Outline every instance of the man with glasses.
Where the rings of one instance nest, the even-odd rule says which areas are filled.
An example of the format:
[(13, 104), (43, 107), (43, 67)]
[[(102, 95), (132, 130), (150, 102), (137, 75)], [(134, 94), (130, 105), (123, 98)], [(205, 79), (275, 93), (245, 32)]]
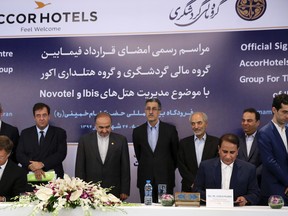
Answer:
[(288, 94), (281, 94), (274, 97), (273, 101), (272, 106), (273, 117), (271, 121), (259, 130), (258, 141), (258, 145), (262, 161), (262, 168), (261, 191), (261, 205), (267, 205), (269, 196), (274, 195), (278, 195), (282, 196), (285, 202), (285, 205), (288, 205), (288, 156), (287, 152), (288, 146), (287, 147), (288, 132), (287, 128), (288, 118)]
[(0, 138), (0, 202), (11, 201), (11, 198), (21, 195), (19, 194), (27, 191), (27, 179), (25, 170), (17, 166), (17, 164), (12, 161), (9, 157), (12, 151), (13, 147), (13, 143), (7, 136), (1, 135)]
[(153, 188), (152, 196), (154, 203), (158, 202), (158, 184), (166, 184), (166, 193), (173, 194), (173, 189), (175, 186), (175, 170), (177, 166), (177, 152), (179, 143), (178, 134), (175, 126), (163, 122), (158, 119), (161, 112), (161, 104), (160, 100), (155, 98), (146, 100), (145, 107), (145, 114), (148, 121), (133, 130), (133, 142), (135, 154), (138, 161), (137, 180), (137, 186), (139, 189), (141, 202), (144, 203), (144, 187), (146, 180), (150, 180)]
[(50, 107), (43, 103), (36, 103), (33, 108), (33, 112), (34, 118), (36, 125), (25, 129), (21, 132), (19, 142), (16, 153), (17, 159), (24, 169), (34, 172), (36, 179), (40, 182), (45, 175), (45, 172), (53, 169), (58, 177), (63, 178), (64, 172), (62, 163), (66, 157), (67, 151), (67, 137), (66, 132), (64, 129), (50, 125), (49, 123), (50, 117)]
[(127, 139), (122, 135), (112, 132), (112, 119), (109, 113), (101, 112), (95, 117), (95, 124), (96, 132), (94, 131), (85, 135), (80, 138), (77, 151), (75, 171), (75, 176), (80, 178), (88, 182), (92, 181), (93, 183), (101, 182), (101, 187), (108, 188), (112, 187), (110, 192), (119, 198), (123, 201), (127, 199), (130, 193), (130, 163)]

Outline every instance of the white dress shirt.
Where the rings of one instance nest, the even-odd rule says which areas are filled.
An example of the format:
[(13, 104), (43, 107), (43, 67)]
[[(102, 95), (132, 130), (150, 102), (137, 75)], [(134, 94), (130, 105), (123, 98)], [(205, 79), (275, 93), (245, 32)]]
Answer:
[(224, 164), (221, 160), (221, 174), (222, 178), (221, 187), (223, 189), (229, 189), (230, 187), (230, 182), (232, 174), (234, 162), (229, 165)]

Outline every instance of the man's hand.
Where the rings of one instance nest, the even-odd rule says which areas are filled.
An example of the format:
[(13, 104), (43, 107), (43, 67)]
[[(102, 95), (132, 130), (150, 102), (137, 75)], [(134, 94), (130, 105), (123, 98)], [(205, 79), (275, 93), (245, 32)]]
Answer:
[(35, 172), (35, 171), (43, 168), (44, 166), (45, 165), (41, 162), (35, 161), (30, 161), (30, 165), (28, 167), (31, 171)]
[(42, 180), (42, 176), (45, 177), (45, 172), (41, 169), (36, 170), (34, 172), (35, 176), (38, 181)]
[(237, 198), (235, 202), (237, 204), (240, 206), (244, 206), (248, 203), (246, 199), (244, 198), (246, 197), (241, 196)]
[(123, 193), (121, 194), (120, 195), (120, 200), (123, 201), (127, 199), (128, 197), (128, 195)]

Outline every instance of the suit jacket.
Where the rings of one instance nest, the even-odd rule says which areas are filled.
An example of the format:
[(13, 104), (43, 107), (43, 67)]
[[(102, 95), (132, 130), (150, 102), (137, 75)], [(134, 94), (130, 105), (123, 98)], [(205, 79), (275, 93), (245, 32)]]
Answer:
[[(261, 195), (266, 198), (273, 194), (282, 196), (284, 200), (286, 205), (288, 205), (288, 200), (287, 196), (283, 193), (288, 186), (288, 156), (286, 148), (277, 129), (271, 120), (270, 122), (260, 129), (259, 132), (258, 144), (262, 161), (263, 167), (262, 172), (261, 191)], [(286, 128), (286, 136), (288, 140), (288, 128)]]
[(165, 184), (167, 185), (167, 192), (175, 187), (175, 170), (177, 166), (177, 152), (179, 144), (178, 134), (175, 126), (160, 121), (159, 126), (159, 132), (158, 139), (154, 153), (152, 150), (148, 142), (147, 127), (147, 122), (141, 125), (133, 130), (133, 142), (135, 154), (138, 162), (137, 177), (137, 188), (144, 189), (145, 182), (150, 178), (152, 185)]
[(8, 161), (4, 170), (3, 173), (2, 177), (0, 181), (0, 196), (5, 196), (7, 201), (11, 201), (10, 199), (13, 197), (18, 196), (19, 194), (27, 191), (27, 186), (28, 186), (27, 182), (27, 178), (26, 171), (23, 169), (17, 166), (12, 160), (8, 159)]
[(33, 126), (29, 128), (24, 129), (21, 133), (16, 153), (17, 159), (22, 166), (28, 171), (28, 167), (31, 160), (37, 161), (41, 161), (44, 165), (43, 171), (47, 171), (53, 169), (57, 175), (57, 177), (63, 177), (64, 173), (63, 167), (62, 163), (66, 156), (67, 152), (67, 138), (66, 131), (61, 128), (49, 125), (49, 127), (45, 136), (44, 142), (44, 146), (39, 146), (38, 141), (38, 136), (36, 126)]
[[(252, 205), (258, 204), (260, 196), (260, 191), (257, 183), (256, 172), (256, 167), (250, 163), (237, 159), (234, 162), (233, 169), (230, 182), (230, 189), (233, 189), (234, 197), (234, 201), (240, 196), (245, 197), (248, 202)], [(195, 181), (193, 189), (196, 192), (200, 192), (201, 198), (206, 200), (206, 189), (221, 189), (221, 163), (219, 158), (214, 158), (201, 162)]]
[(99, 151), (97, 137), (97, 132), (92, 132), (81, 137), (78, 145), (76, 161), (75, 172), (75, 176), (76, 176), (88, 182), (97, 182), (101, 181), (101, 186), (104, 187), (109, 188), (113, 186), (112, 190), (110, 192), (119, 198), (121, 193), (130, 194), (130, 163), (128, 146), (126, 137), (122, 136), (122, 135), (111, 132), (109, 136), (109, 144), (106, 157), (104, 163), (102, 162)]
[(242, 133), (239, 137), (240, 141), (240, 145), (239, 147), (238, 154), (237, 158), (251, 163), (255, 165), (256, 167), (256, 172), (257, 178), (260, 178), (261, 176), (262, 168), (262, 164), (260, 156), (260, 154), (258, 146), (258, 133), (256, 133), (256, 134), (251, 147), (249, 156), (247, 156), (247, 149), (246, 142), (246, 138), (244, 133)]
[[(187, 192), (191, 192), (192, 190), (191, 186), (194, 182), (197, 173), (198, 167), (198, 165), (196, 155), (194, 138), (195, 136), (194, 135), (185, 138), (180, 141), (178, 155), (178, 168), (182, 178), (182, 191)], [(218, 150), (219, 138), (212, 136), (211, 136), (207, 134), (206, 139), (204, 146), (202, 157), (201, 161), (202, 161), (213, 158), (218, 156)]]
[(12, 152), (10, 156), (10, 159), (17, 163), (16, 156), (16, 151), (18, 143), (19, 137), (19, 133), (18, 128), (6, 123), (2, 121), (0, 132), (0, 135), (5, 135), (10, 138), (14, 145), (13, 148)]

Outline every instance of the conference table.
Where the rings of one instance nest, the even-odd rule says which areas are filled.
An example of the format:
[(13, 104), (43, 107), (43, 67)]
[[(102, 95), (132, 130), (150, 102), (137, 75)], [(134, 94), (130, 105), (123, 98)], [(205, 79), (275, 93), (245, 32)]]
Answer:
[[(288, 216), (288, 207), (284, 207), (281, 209), (272, 209), (268, 206), (247, 206), (243, 207), (219, 208), (211, 208), (203, 206), (197, 207), (165, 207), (158, 204), (154, 204), (151, 206), (147, 206), (139, 204), (133, 206), (127, 206), (119, 207), (119, 210), (115, 211), (107, 211), (91, 210), (91, 215), (94, 216), (153, 216), (214, 216)], [(25, 207), (13, 207), (13, 204), (9, 203), (0, 203), (0, 215), (7, 216), (5, 215), (18, 216), (27, 216), (31, 215), (34, 206), (30, 205)], [(82, 210), (80, 207), (75, 209), (69, 209), (61, 210), (59, 216), (85, 216)], [(43, 214), (40, 212), (36, 215), (52, 215), (52, 213), (47, 213)]]

